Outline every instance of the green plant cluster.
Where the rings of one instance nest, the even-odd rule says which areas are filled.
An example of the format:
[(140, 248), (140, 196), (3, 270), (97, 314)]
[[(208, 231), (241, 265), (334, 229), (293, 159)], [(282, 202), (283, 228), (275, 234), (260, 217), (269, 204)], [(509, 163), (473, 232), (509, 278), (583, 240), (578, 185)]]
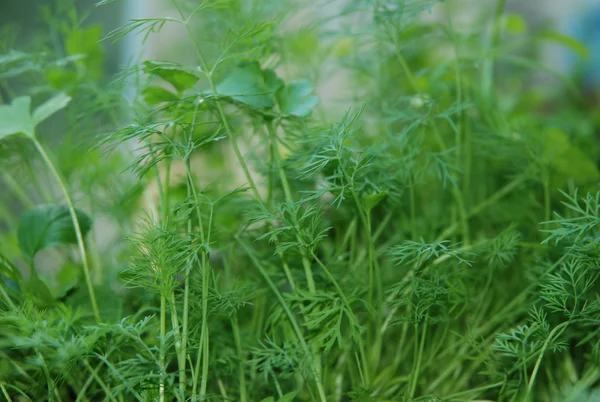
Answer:
[[(505, 13), (503, 0), (498, 0), (468, 26), (457, 24), (463, 1), (405, 0), (290, 1), (254, 0), (171, 0), (173, 15), (134, 20), (104, 35), (99, 26), (87, 25), (70, 0), (57, 0), (39, 12), (50, 34), (15, 49), (19, 26), (3, 26), (0, 38), (0, 344), (0, 394), (8, 401), (466, 401), (594, 401), (600, 399), (600, 232), (598, 116), (579, 94), (576, 82), (540, 62), (534, 51), (548, 41), (587, 56), (580, 43), (555, 33), (529, 30), (522, 17)], [(117, 77), (105, 76), (105, 46), (130, 34), (145, 39), (161, 38), (166, 27), (184, 35), (173, 47), (181, 55), (131, 64)], [(96, 6), (117, 7), (119, 2), (104, 0)]]

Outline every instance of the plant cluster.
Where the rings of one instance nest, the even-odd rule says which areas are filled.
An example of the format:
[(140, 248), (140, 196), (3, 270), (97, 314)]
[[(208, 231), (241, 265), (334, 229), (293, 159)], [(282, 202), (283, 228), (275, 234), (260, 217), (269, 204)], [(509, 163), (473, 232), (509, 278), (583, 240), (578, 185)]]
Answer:
[[(61, 0), (40, 10), (50, 35), (15, 49), (18, 27), (7, 26), (0, 34), (0, 94), (0, 394), (9, 401), (405, 401), (596, 401), (600, 379), (600, 232), (600, 204), (597, 133), (599, 123), (572, 81), (532, 57), (532, 50), (548, 40), (586, 55), (580, 43), (554, 33), (530, 31), (521, 17), (505, 13), (503, 0), (467, 26), (456, 25), (462, 1), (411, 0), (283, 1), (258, 0), (171, 0), (174, 16), (136, 19), (102, 36), (100, 27), (86, 24), (71, 0)], [(173, 47), (184, 56), (130, 64), (118, 77), (105, 77), (104, 46), (131, 34), (153, 39), (168, 27), (186, 35)], [(334, 75), (341, 77), (336, 99), (326, 99), (324, 91)], [(544, 73), (553, 85), (537, 85), (532, 75)], [(97, 6), (116, 7), (117, 1), (103, 0)], [(308, 19), (286, 30), (300, 14)]]

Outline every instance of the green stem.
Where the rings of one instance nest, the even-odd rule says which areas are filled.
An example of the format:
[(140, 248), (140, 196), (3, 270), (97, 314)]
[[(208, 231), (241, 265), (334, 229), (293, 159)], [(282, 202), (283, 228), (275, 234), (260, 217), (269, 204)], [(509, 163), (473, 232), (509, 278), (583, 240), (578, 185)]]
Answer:
[(165, 402), (165, 388), (164, 377), (166, 374), (167, 369), (166, 366), (166, 347), (165, 343), (166, 333), (166, 296), (161, 292), (160, 309), (160, 351), (161, 375), (159, 386), (159, 402)]
[[(192, 390), (192, 395), (196, 396), (199, 375), (201, 379), (200, 384), (200, 398), (205, 397), (208, 377), (209, 348), (208, 333), (208, 299), (210, 276), (209, 264), (207, 260), (207, 251), (201, 250), (202, 292), (202, 319), (200, 341), (200, 345), (197, 357), (195, 375)], [(210, 239), (210, 228), (213, 222), (209, 222), (209, 225), (207, 237), (205, 237), (203, 222), (201, 212), (198, 203), (198, 194), (193, 179), (189, 158), (185, 162), (188, 184), (188, 191), (192, 196), (195, 202), (195, 207), (198, 220), (200, 234), (200, 238), (203, 243), (209, 243)], [(187, 322), (189, 313), (189, 291), (186, 299), (184, 295), (184, 339), (186, 345), (187, 343), (188, 333), (188, 326)], [(189, 273), (186, 273), (186, 281), (189, 287)], [(200, 364), (202, 361), (202, 371), (200, 371)], [(191, 223), (192, 222), (188, 222), (188, 227)], [(191, 231), (190, 226), (187, 230)]]
[[(465, 240), (468, 244), (469, 236), (467, 220), (468, 218), (462, 193), (457, 189), (453, 187), (452, 189), (452, 193), (460, 213), (461, 221), (461, 226)], [(395, 53), (397, 59), (403, 70), (411, 88), (417, 95), (420, 92), (415, 78), (406, 61), (400, 52), (399, 46), (397, 40), (394, 39)], [(434, 119), (431, 120), (432, 126), (436, 140), (442, 149), (442, 151), (446, 149), (446, 147), (440, 134)], [(412, 199), (411, 203), (415, 201)], [(413, 196), (412, 192), (410, 196)]]
[[(544, 222), (549, 222), (551, 219), (551, 207), (550, 184), (550, 176), (548, 170), (544, 169), (543, 179), (544, 189)], [(545, 227), (548, 228), (548, 226)]]
[(411, 234), (411, 238), (414, 242), (417, 240), (416, 219), (416, 205), (415, 194), (414, 181), (411, 175), (409, 186), (410, 204), (410, 216)]
[(500, 387), (504, 385), (504, 382), (499, 382), (497, 383), (468, 390), (455, 393), (447, 396), (442, 399), (445, 400), (450, 400), (463, 396), (467, 395), (471, 395), (472, 393), (485, 391), (489, 389), (496, 388)]
[(500, 40), (502, 24), (501, 23), (501, 18), (503, 13), (506, 0), (497, 0), (496, 7), (494, 13), (494, 22), (490, 47), (492, 51), (484, 60), (482, 71), (481, 83), (482, 96), (488, 107), (490, 108), (493, 89), (494, 66), (493, 51), (497, 46)]
[[(275, 295), (278, 301), (284, 310), (301, 345), (307, 356), (312, 356), (312, 354), (298, 324), (295, 316), (290, 309), (277, 287), (273, 282), (262, 265), (255, 256), (251, 249), (240, 239), (237, 236), (236, 239), (250, 258), (253, 264), (263, 277)], [(321, 381), (319, 374), (320, 371), (313, 360), (313, 368), (315, 375), (315, 380), (320, 400), (325, 402), (327, 399)]]
[(546, 339), (540, 351), (539, 357), (536, 362), (530, 378), (524, 400), (527, 400), (527, 398), (531, 392), (538, 372), (540, 366), (543, 359), (544, 354), (549, 344), (555, 337), (559, 337), (567, 328), (570, 324), (572, 320), (568, 320), (570, 321), (564, 322), (553, 329)]
[[(342, 300), (346, 308), (347, 313), (354, 316), (354, 322), (359, 322), (354, 313), (350, 303), (341, 287), (335, 278), (329, 270), (313, 251), (311, 251), (311, 254), (314, 259), (321, 268), (327, 277), (336, 289)], [(365, 349), (362, 340), (362, 338), (358, 337), (358, 342), (360, 358), (362, 361), (364, 380), (366, 385), (370, 385), (370, 378), (368, 362), (366, 356)]]
[(238, 367), (238, 371), (240, 391), (240, 402), (247, 402), (247, 395), (245, 374), (243, 365), (244, 359), (241, 343), (241, 339), (240, 335), (238, 319), (236, 314), (234, 314), (231, 320), (232, 329), (237, 353), (239, 361)]
[(32, 140), (35, 146), (58, 183), (64, 195), (71, 216), (75, 231), (78, 246), (82, 262), (84, 273), (86, 283), (93, 312), (98, 323), (101, 323), (101, 319), (91, 279), (90, 269), (88, 261), (83, 236), (73, 203), (68, 190), (61, 176), (42, 145), (37, 138), (33, 137)]
[(6, 389), (4, 385), (4, 383), (0, 383), (0, 389), (2, 390), (3, 394), (8, 402), (12, 402), (12, 400), (9, 395), (7, 390)]
[[(480, 213), (487, 208), (492, 205), (511, 192), (526, 181), (526, 176), (518, 176), (491, 196), (476, 206), (471, 209), (467, 214), (466, 219), (468, 219)], [(445, 239), (453, 233), (459, 226), (455, 223), (454, 223), (441, 233), (435, 241), (440, 241)]]
[[(87, 359), (83, 359), (83, 362), (86, 367), (92, 376), (100, 386), (104, 392), (107, 398), (111, 400), (113, 402), (117, 402), (111, 390), (98, 375), (97, 373), (97, 369), (92, 368)], [(80, 395), (82, 395), (82, 393), (80, 390)]]
[(11, 310), (15, 311), (17, 308), (15, 304), (12, 301), (10, 297), (4, 288), (4, 283), (0, 283), (0, 292), (7, 305)]
[(189, 328), (189, 303), (190, 289), (189, 270), (185, 273), (184, 288), (184, 296), (182, 334), (181, 346), (180, 355), (180, 361), (183, 361), (183, 364), (180, 370), (179, 375), (179, 388), (182, 396), (185, 395), (186, 387), (186, 376), (187, 348)]
[(207, 329), (205, 332), (203, 346), (202, 375), (200, 389), (200, 396), (202, 400), (206, 394), (207, 390), (208, 379), (209, 363), (209, 333)]
[[(420, 369), (424, 349), (427, 330), (427, 315), (423, 325), (423, 332), (422, 330), (420, 345), (415, 357), (415, 362), (413, 367), (412, 380), (410, 388), (409, 395), (407, 401), (412, 401), (416, 390)], [(417, 335), (418, 331), (418, 326), (415, 326), (415, 335)], [(416, 344), (417, 337), (415, 336), (415, 348)]]
[(171, 289), (170, 297), (167, 301), (169, 302), (171, 311), (171, 323), (172, 327), (175, 332), (175, 347), (178, 366), (178, 372), (180, 373), (185, 370), (186, 364), (186, 360), (181, 358), (182, 342), (182, 338), (178, 315), (176, 305), (175, 292)]
[[(272, 146), (274, 149), (273, 155), (275, 164), (277, 168), (284, 192), (285, 196), (288, 201), (293, 203), (293, 198), (290, 186), (281, 163), (281, 159), (277, 143), (277, 138), (273, 127), (271, 123), (266, 123)], [(316, 289), (311, 266), (309, 261), (303, 249), (301, 251), (301, 258), (309, 290), (314, 293)], [(300, 242), (300, 237), (296, 235), (298, 242)]]
[(237, 138), (231, 126), (218, 97), (217, 92), (216, 85), (212, 76), (212, 73), (209, 67), (189, 25), (189, 21), (183, 16), (183, 13), (175, 0), (171, 0), (182, 18), (182, 22), (194, 46), (202, 70), (206, 76), (211, 90), (215, 97), (215, 104), (221, 121), (231, 142), (238, 161), (250, 186), (256, 200), (262, 201), (260, 194), (241, 152), (238, 145)]

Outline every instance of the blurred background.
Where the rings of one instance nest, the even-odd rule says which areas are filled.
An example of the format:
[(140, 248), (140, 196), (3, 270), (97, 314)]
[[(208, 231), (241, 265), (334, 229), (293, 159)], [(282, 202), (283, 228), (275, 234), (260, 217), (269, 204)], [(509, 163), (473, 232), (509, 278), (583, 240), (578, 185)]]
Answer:
[[(38, 38), (48, 39), (49, 32), (59, 44), (61, 26), (57, 22), (64, 15), (74, 23), (86, 26), (98, 26), (99, 38), (124, 24), (130, 19), (177, 15), (170, 0), (143, 0), (103, 1), (103, 7), (95, 7), (98, 0), (63, 0), (50, 2), (46, 0), (3, 0), (0, 9), (0, 26), (4, 35), (11, 39), (3, 42), (11, 48), (21, 48)], [(585, 87), (596, 86), (600, 80), (600, 2), (596, 0), (504, 0), (505, 13), (518, 15), (526, 25), (520, 28), (514, 19), (515, 29), (526, 29), (530, 32), (551, 32), (565, 35), (562, 41), (571, 40), (578, 42), (587, 49), (587, 58), (581, 55), (556, 43), (542, 44), (533, 49), (542, 62), (564, 74), (579, 73)], [(143, 35), (128, 35), (115, 44), (110, 41), (101, 42), (105, 53), (103, 69), (107, 78), (115, 74), (124, 66), (145, 59), (164, 59), (186, 61), (186, 57), (194, 58), (187, 49), (183, 31), (164, 26), (161, 35), (149, 36), (145, 46)], [(435, 18), (442, 15), (441, 8), (446, 7), (450, 9), (455, 26), (471, 27), (474, 22), (491, 21), (497, 0), (447, 0), (434, 6), (431, 13), (424, 13), (423, 18)], [(295, 16), (285, 22), (297, 28), (310, 24), (317, 11), (319, 19), (329, 15), (333, 16), (349, 2), (345, 0), (298, 0), (295, 4)], [(326, 98), (341, 83), (333, 76), (328, 85), (319, 89)], [(78, 15), (72, 15), (71, 5), (76, 4)], [(331, 24), (336, 25), (342, 22), (332, 19)]]

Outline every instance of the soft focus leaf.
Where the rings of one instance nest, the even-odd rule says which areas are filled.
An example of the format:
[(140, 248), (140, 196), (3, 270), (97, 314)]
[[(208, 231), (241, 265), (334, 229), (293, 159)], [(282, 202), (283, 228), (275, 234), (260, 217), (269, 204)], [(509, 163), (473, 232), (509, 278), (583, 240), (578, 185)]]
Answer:
[(0, 139), (7, 136), (12, 135), (24, 134), (33, 137), (35, 125), (30, 115), (30, 108), (31, 98), (27, 96), (15, 98), (11, 105), (0, 105)]
[(549, 162), (554, 171), (558, 174), (574, 180), (576, 184), (587, 184), (595, 181), (600, 180), (600, 173), (596, 165), (585, 152), (571, 144), (569, 138), (566, 133), (559, 129), (552, 128), (545, 131), (545, 135), (544, 139), (545, 147), (544, 155)]
[(43, 104), (36, 108), (33, 114), (33, 124), (37, 126), (37, 125), (65, 107), (70, 102), (71, 98), (63, 93), (59, 93), (59, 94), (50, 99)]
[(170, 91), (164, 88), (156, 86), (150, 86), (143, 89), (142, 94), (146, 103), (150, 105), (155, 105), (164, 102), (173, 101), (177, 99), (176, 95)]
[(319, 97), (314, 95), (313, 94), (314, 90), (311, 84), (306, 80), (302, 80), (293, 82), (280, 89), (277, 94), (277, 98), (282, 114), (291, 116), (302, 117), (306, 117), (310, 115), (312, 111), (319, 103)]
[(218, 94), (231, 98), (250, 107), (263, 108), (270, 108), (274, 106), (273, 93), (277, 88), (278, 82), (272, 74), (263, 72), (257, 64), (250, 64), (245, 66), (234, 69), (216, 88)]
[(199, 78), (195, 75), (183, 69), (179, 64), (167, 62), (145, 61), (143, 64), (145, 73), (157, 76), (168, 82), (179, 92), (181, 92), (195, 85)]
[[(18, 231), (18, 236), (19, 246), (25, 255), (32, 258), (41, 250), (46, 248), (63, 244), (72, 244), (77, 242), (76, 234), (69, 210), (66, 206), (51, 204), (44, 204), (35, 207), (25, 213), (20, 220)], [(92, 223), (91, 219), (82, 211), (76, 209), (76, 213), (83, 237), (88, 233), (91, 227)]]

